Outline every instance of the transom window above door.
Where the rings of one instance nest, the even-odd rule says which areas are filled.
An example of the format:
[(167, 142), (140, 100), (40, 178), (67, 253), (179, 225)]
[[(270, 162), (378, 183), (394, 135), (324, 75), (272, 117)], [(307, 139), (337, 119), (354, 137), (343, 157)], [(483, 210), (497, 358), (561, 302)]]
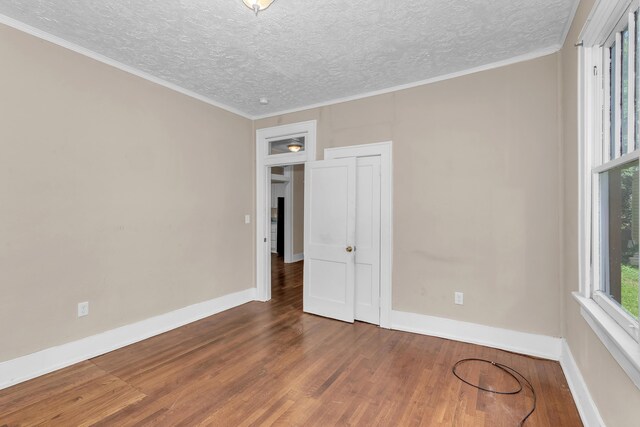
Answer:
[(280, 138), (268, 141), (269, 149), (268, 155), (272, 155), (294, 153), (302, 152), (305, 151), (306, 139), (305, 134), (300, 136), (290, 137), (283, 139)]
[[(273, 166), (289, 164), (297, 164), (315, 160), (316, 138), (316, 121), (309, 121), (260, 129), (256, 131), (256, 151), (258, 163), (260, 163), (264, 166)], [(259, 173), (264, 173), (261, 169)]]
[(315, 120), (282, 125), (256, 130), (256, 278), (257, 298), (261, 301), (268, 301), (271, 297), (271, 249), (270, 245), (271, 215), (271, 176), (272, 168), (305, 163), (316, 160), (316, 130), (317, 124)]

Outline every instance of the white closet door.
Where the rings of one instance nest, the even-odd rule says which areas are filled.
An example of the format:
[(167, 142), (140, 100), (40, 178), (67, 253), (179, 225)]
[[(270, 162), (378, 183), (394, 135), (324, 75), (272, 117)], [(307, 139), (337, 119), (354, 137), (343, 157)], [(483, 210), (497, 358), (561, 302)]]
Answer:
[(357, 158), (356, 191), (356, 241), (355, 262), (355, 319), (379, 325), (380, 321), (380, 199), (380, 182), (381, 178), (380, 169), (380, 156)]
[(305, 250), (303, 305), (305, 312), (311, 313), (348, 322), (354, 322), (355, 306), (355, 247), (356, 195), (356, 158), (307, 162), (305, 168)]

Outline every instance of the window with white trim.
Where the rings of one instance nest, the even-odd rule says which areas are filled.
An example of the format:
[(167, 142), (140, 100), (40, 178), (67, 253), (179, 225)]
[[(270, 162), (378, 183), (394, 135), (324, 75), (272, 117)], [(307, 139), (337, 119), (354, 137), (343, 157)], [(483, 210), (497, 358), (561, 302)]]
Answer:
[(633, 380), (640, 388), (640, 327), (638, 314), (640, 308), (639, 289), (640, 197), (639, 174), (640, 142), (640, 48), (639, 1), (620, 0), (607, 2), (597, 2), (581, 34), (580, 61), (580, 170), (580, 216), (581, 290), (576, 297), (582, 305), (582, 312), (586, 319)]
[(640, 80), (640, 73), (636, 72), (638, 52), (636, 16), (638, 12), (634, 9), (625, 13), (601, 48), (602, 65), (594, 67), (596, 80), (602, 82), (602, 129), (600, 138), (594, 138), (594, 158), (592, 164), (593, 225), (592, 266), (593, 299), (629, 333), (634, 339), (638, 340), (638, 311), (639, 307), (638, 290), (638, 244), (640, 234), (638, 228), (639, 197), (638, 178), (638, 154), (637, 125), (640, 120), (637, 113), (638, 100), (635, 81)]

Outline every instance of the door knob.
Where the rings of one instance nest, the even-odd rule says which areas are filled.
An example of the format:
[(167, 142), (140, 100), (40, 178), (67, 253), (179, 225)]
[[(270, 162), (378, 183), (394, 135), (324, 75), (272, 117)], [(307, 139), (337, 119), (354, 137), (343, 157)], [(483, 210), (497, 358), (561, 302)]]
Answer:
[(351, 252), (355, 249), (351, 246), (347, 246), (349, 247), (346, 247), (346, 251), (350, 253)]

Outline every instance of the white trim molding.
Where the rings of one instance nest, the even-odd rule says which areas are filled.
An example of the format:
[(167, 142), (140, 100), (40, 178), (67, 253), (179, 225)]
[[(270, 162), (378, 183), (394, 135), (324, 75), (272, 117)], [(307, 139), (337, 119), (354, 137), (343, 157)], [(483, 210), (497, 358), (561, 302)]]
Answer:
[(308, 110), (361, 99), (399, 91), (416, 87), (448, 80), (476, 73), (490, 70), (523, 62), (539, 58), (557, 53), (562, 48), (562, 44), (557, 44), (539, 50), (500, 61), (447, 74), (411, 83), (396, 86), (346, 97), (333, 99), (314, 104), (307, 105), (285, 110), (254, 116), (251, 119), (258, 120)]
[[(633, 138), (633, 130), (621, 128), (621, 84), (611, 88), (610, 75), (611, 64), (616, 64), (617, 73), (621, 70), (621, 31), (628, 26), (632, 39), (634, 34), (635, 12), (640, 6), (640, 0), (598, 0), (593, 7), (579, 37), (582, 46), (578, 47), (578, 159), (579, 205), (578, 218), (579, 292), (574, 292), (573, 297), (579, 305), (582, 317), (636, 386), (640, 388), (640, 341), (638, 321), (627, 313), (604, 292), (608, 285), (609, 265), (608, 208), (601, 206), (602, 200), (607, 200), (607, 176), (602, 173), (638, 159), (640, 152), (632, 143), (621, 151), (621, 139), (625, 132)], [(632, 66), (635, 62), (633, 49), (627, 57)], [(633, 115), (633, 101), (628, 112)], [(614, 42), (616, 40), (614, 53), (610, 52)], [(609, 118), (614, 113), (615, 121)]]
[[(187, 89), (115, 60), (46, 32), (4, 15), (0, 14), (0, 23), (38, 38), (49, 42), (123, 71), (203, 102), (251, 120), (256, 120), (345, 102), (393, 92), (442, 81), (518, 63), (553, 54), (559, 51), (562, 47), (561, 43), (528, 53), (504, 60), (443, 75), (424, 80), (341, 98), (333, 99), (314, 104), (307, 105), (265, 114), (253, 115), (244, 112)], [(562, 39), (567, 36), (563, 32)]]
[(189, 306), (157, 316), (68, 343), (53, 347), (34, 353), (0, 363), (0, 390), (28, 380), (106, 353), (169, 331), (204, 318), (255, 300), (256, 288), (250, 288), (241, 291)]
[[(419, 81), (346, 97), (333, 99), (317, 103), (265, 114), (252, 115), (167, 81), (78, 45), (14, 19), (0, 13), (0, 23), (38, 38), (72, 51), (123, 71), (203, 102), (251, 120), (259, 120), (265, 118), (351, 101), (425, 85), (514, 64), (538, 58), (556, 53), (562, 48), (562, 43), (557, 44), (528, 53), (504, 60)], [(567, 27), (563, 33), (561, 39), (566, 37)]]
[(563, 30), (559, 43), (560, 46), (564, 46), (565, 42), (574, 20), (578, 7), (580, 3), (580, 0), (573, 0), (573, 5), (568, 19)]
[(627, 374), (636, 387), (640, 388), (640, 345), (599, 305), (592, 298), (586, 298), (574, 291), (573, 296), (580, 305), (582, 316), (622, 368)]
[(604, 39), (608, 38), (611, 28), (615, 26), (624, 12), (635, 0), (598, 0), (592, 9), (582, 30), (579, 36), (579, 42), (587, 46), (591, 46), (599, 43)]
[(290, 263), (294, 263), (296, 262), (303, 261), (304, 259), (304, 253), (295, 253), (297, 254), (293, 254), (291, 258)]
[(294, 196), (294, 192), (293, 188), (294, 184), (293, 177), (293, 166), (283, 166), (286, 181), (285, 186), (285, 198), (284, 202), (285, 208), (284, 241), (284, 263), (291, 263), (293, 254), (293, 216)]
[(588, 389), (581, 373), (565, 339), (543, 335), (522, 332), (449, 319), (393, 310), (392, 315), (392, 324), (391, 329), (465, 342), (552, 360), (559, 361), (582, 421), (585, 427), (601, 427), (605, 425)]
[[(256, 253), (256, 279), (257, 299), (264, 302), (271, 299), (271, 270), (270, 215), (271, 187), (269, 167), (302, 164), (316, 159), (316, 138), (317, 120), (303, 122), (258, 129), (256, 131)], [(305, 149), (295, 153), (288, 153), (269, 155), (269, 142), (276, 139), (305, 136)]]
[(500, 349), (556, 361), (560, 360), (562, 339), (560, 338), (505, 329), (456, 320), (393, 310), (391, 314), (391, 329), (443, 338)]
[(572, 354), (568, 343), (563, 338), (562, 342), (560, 364), (566, 377), (567, 383), (571, 392), (582, 421), (585, 427), (601, 427), (605, 425), (597, 407), (594, 402), (582, 375)]
[(46, 41), (79, 54), (138, 77), (213, 106), (248, 119), (252, 120), (255, 118), (239, 110), (187, 89), (120, 62), (73, 43), (31, 26), (2, 14), (0, 14), (0, 23), (30, 35)]

